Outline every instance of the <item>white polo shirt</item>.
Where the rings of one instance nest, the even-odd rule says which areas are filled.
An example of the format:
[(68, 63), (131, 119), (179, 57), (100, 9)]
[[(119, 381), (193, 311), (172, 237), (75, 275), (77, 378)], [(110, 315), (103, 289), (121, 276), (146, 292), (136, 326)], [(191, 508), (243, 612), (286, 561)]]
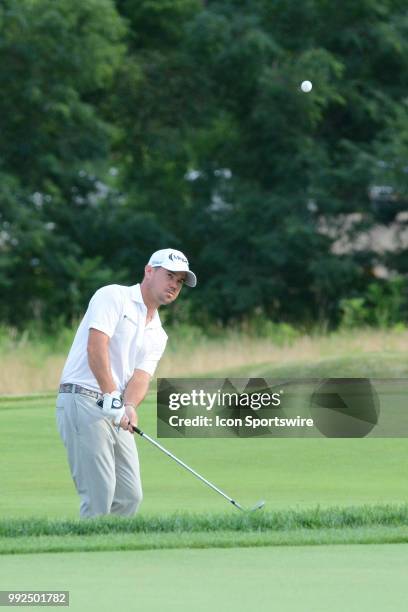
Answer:
[(61, 383), (74, 383), (99, 392), (102, 391), (88, 364), (87, 346), (90, 327), (99, 330), (110, 336), (109, 352), (112, 375), (117, 389), (123, 392), (135, 369), (139, 369), (153, 375), (157, 365), (165, 349), (167, 336), (163, 328), (157, 311), (151, 322), (145, 326), (147, 310), (141, 294), (140, 284), (129, 287), (118, 285), (111, 285), (103, 287), (96, 292), (90, 301), (88, 308), (79, 326), (62, 373)]

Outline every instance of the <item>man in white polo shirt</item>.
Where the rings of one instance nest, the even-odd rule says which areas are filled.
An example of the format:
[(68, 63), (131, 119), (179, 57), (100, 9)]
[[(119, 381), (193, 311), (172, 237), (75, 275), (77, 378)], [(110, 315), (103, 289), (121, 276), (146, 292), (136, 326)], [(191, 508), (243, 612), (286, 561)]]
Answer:
[(145, 267), (143, 281), (133, 286), (108, 285), (96, 291), (78, 328), (62, 374), (57, 402), (57, 425), (66, 449), (72, 476), (81, 501), (80, 516), (84, 518), (108, 514), (130, 516), (135, 513), (142, 499), (139, 464), (132, 426), (137, 425), (137, 409), (147, 393), (150, 380), (165, 349), (167, 336), (161, 325), (158, 308), (174, 301), (178, 297), (183, 283), (193, 288), (198, 282), (184, 254), (173, 249), (164, 249), (154, 253)]

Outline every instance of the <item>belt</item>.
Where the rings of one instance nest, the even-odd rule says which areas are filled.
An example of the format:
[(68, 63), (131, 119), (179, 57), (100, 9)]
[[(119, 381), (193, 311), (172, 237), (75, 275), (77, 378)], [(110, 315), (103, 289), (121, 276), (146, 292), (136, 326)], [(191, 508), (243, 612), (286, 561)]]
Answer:
[(59, 388), (59, 393), (76, 393), (92, 397), (98, 400), (103, 398), (103, 394), (86, 388), (75, 384), (67, 383), (65, 384), (61, 384)]

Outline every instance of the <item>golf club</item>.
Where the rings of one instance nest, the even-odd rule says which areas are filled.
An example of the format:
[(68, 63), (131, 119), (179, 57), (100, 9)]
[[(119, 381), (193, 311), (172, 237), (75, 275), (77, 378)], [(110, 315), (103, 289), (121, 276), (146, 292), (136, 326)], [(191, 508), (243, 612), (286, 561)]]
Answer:
[(193, 469), (177, 457), (151, 437), (135, 426), (132, 426), (134, 432), (138, 433), (139, 435), (147, 440), (195, 476), (204, 483), (222, 496), (238, 509), (242, 511), (254, 511), (260, 509), (265, 505), (265, 501), (262, 500), (258, 502), (251, 508), (245, 508), (235, 500), (230, 497), (224, 492)]

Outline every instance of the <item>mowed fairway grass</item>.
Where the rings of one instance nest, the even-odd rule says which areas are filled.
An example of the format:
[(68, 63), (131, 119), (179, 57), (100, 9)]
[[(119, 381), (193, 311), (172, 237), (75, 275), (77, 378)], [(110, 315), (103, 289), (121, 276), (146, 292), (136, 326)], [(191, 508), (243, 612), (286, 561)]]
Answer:
[[(307, 611), (332, 610), (363, 611), (402, 610), (407, 606), (406, 575), (408, 552), (408, 441), (404, 439), (234, 439), (160, 440), (166, 447), (247, 507), (265, 498), (265, 509), (250, 516), (243, 515), (147, 442), (137, 437), (145, 498), (139, 515), (134, 520), (108, 519), (78, 522), (78, 501), (66, 462), (65, 451), (55, 428), (55, 398), (47, 396), (15, 399), (0, 398), (0, 434), (2, 489), (0, 497), (0, 540), (1, 566), (0, 589), (70, 590), (71, 610), (102, 610), (133, 607), (144, 610), (252, 610)], [(155, 396), (150, 394), (140, 411), (140, 428), (156, 436)]]
[[(162, 444), (246, 507), (261, 499), (266, 500), (266, 509), (301, 508), (391, 503), (406, 503), (408, 495), (408, 439), (292, 439), (253, 438), (245, 439), (161, 439)], [(0, 399), (0, 440), (2, 471), (2, 489), (0, 499), (0, 517), (24, 517), (73, 518), (78, 515), (78, 501), (69, 472), (64, 449), (56, 429), (55, 420), (54, 398)], [(159, 515), (177, 511), (230, 513), (236, 511), (231, 505), (139, 436), (136, 440), (140, 456), (144, 494), (140, 515)], [(156, 436), (155, 397), (151, 394), (140, 410), (140, 427), (152, 435)]]
[[(167, 448), (246, 506), (265, 498), (267, 509), (338, 505), (342, 506), (387, 503), (406, 503), (408, 492), (408, 439), (252, 439), (166, 439), (161, 441)], [(55, 421), (54, 398), (27, 398), (20, 400), (0, 400), (0, 439), (2, 470), (2, 493), (0, 499), (0, 517), (18, 517), (37, 516), (55, 518), (72, 518), (78, 515), (78, 502), (67, 465), (64, 448), (56, 430)], [(144, 496), (141, 514), (160, 514), (177, 511), (202, 512), (233, 512), (233, 507), (139, 436), (136, 440), (141, 461)], [(152, 394), (141, 409), (140, 427), (154, 436), (156, 431), (155, 399)]]

